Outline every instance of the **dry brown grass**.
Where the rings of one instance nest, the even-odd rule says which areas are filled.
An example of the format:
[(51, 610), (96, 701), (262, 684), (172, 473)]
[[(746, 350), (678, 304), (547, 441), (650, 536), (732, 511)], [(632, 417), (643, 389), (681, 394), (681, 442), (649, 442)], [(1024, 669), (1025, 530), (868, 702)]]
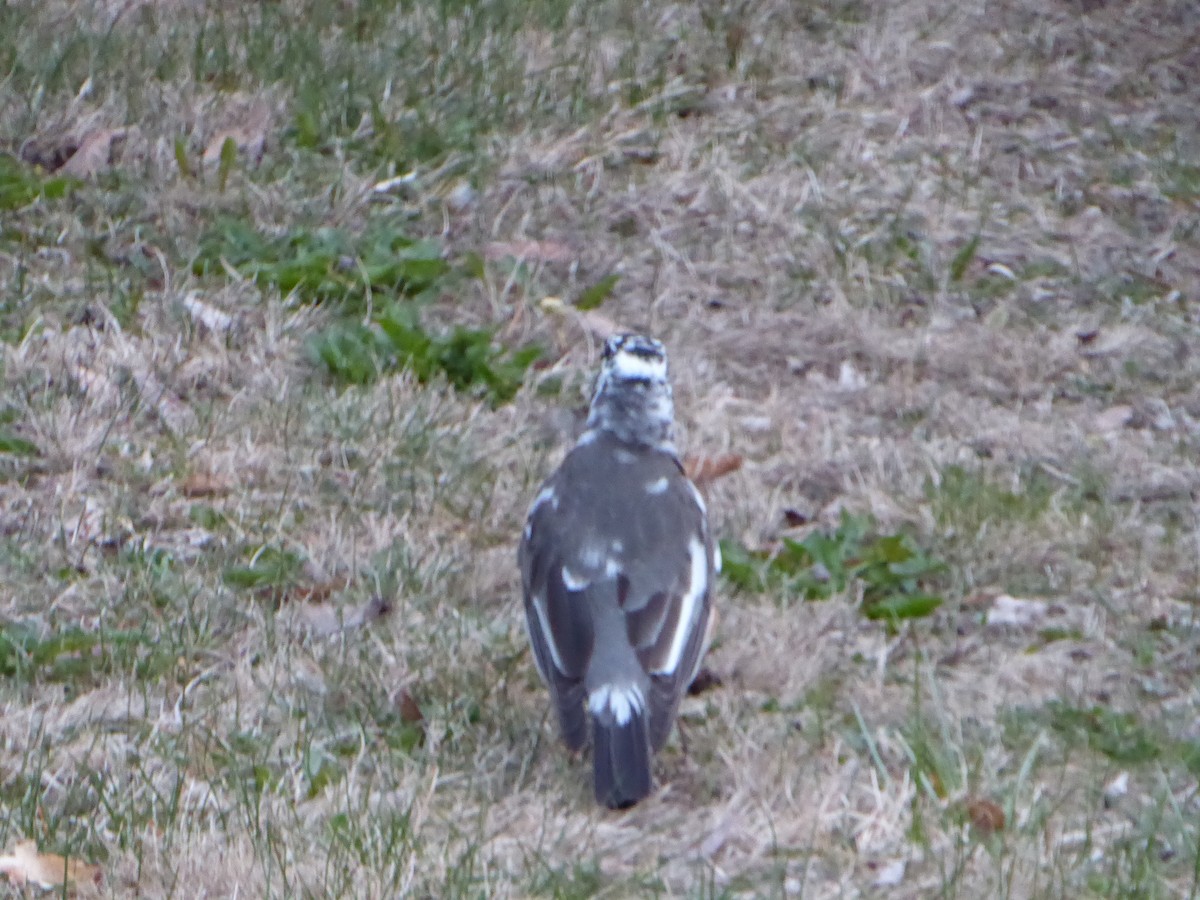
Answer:
[[(996, 2), (488, 3), (470, 16), (360, 2), (322, 12), (290, 1), (267, 10), (146, 3), (101, 6), (79, 19), (76, 51), (62, 32), (64, 3), (0, 12), (0, 148), (47, 165), (98, 129), (127, 129), (72, 198), (4, 211), (0, 264), (4, 427), (38, 446), (38, 456), (0, 455), (0, 622), (11, 670), (0, 690), (0, 837), (102, 862), (111, 896), (197, 896), (1195, 896), (1200, 888), (1200, 618), (1197, 613), (1200, 278), (1200, 9), (1192, 2)], [(622, 277), (602, 316), (662, 336), (671, 350), (687, 449), (742, 454), (746, 464), (708, 489), (719, 535), (753, 547), (768, 545), (786, 529), (785, 508), (830, 526), (843, 509), (874, 514), (881, 530), (911, 529), (947, 567), (942, 610), (893, 632), (862, 617), (854, 593), (817, 604), (724, 592), (719, 641), (709, 660), (724, 686), (685, 703), (681, 737), (659, 760), (660, 793), (626, 815), (593, 808), (584, 765), (560, 751), (524, 641), (513, 548), (528, 499), (567, 442), (594, 357), (594, 333), (541, 301), (573, 295), (612, 271)], [(553, 363), (499, 409), (400, 373), (347, 389), (318, 372), (304, 346), (333, 314), (236, 277), (192, 275), (197, 238), (221, 211), (271, 228), (360, 224), (382, 210), (445, 242), (449, 257), (486, 256), (482, 279), (459, 281), (434, 307), (439, 323), (497, 323), (504, 343), (543, 342)], [(337, 118), (350, 58), (389, 122), (422, 118), (445, 145), (420, 158), (411, 132), (384, 154), (379, 121)], [(242, 591), (225, 576), (266, 546), (304, 561), (281, 590)], [(1045, 600), (1042, 617), (1024, 624), (986, 624), (998, 594)], [(306, 37), (327, 58), (328, 84), (304, 82)], [(225, 136), (243, 153), (223, 192), (214, 171)], [(300, 112), (319, 109), (320, 151), (304, 146)], [(81, 649), (31, 650), (67, 632), (93, 636)], [(486, 252), (495, 240), (530, 252), (521, 268)], [(383, 194), (370, 186), (413, 168), (415, 178)], [(559, 399), (534, 390), (561, 375)], [(195, 169), (180, 173), (177, 138)]]

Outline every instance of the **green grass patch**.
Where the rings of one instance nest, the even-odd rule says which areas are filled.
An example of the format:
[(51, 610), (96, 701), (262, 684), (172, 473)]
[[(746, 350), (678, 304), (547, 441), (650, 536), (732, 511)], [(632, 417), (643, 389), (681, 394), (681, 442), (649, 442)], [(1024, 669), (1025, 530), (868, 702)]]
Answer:
[(456, 390), (485, 396), (494, 407), (511, 400), (523, 382), (527, 368), (543, 354), (535, 344), (514, 350), (498, 346), (494, 340), (495, 329), (457, 326), (440, 334), (424, 329), (417, 303), (390, 303), (377, 315), (371, 325), (356, 323), (337, 323), (311, 340), (310, 347), (314, 355), (336, 378), (352, 384), (367, 384), (386, 371), (409, 369), (422, 384), (443, 376)]
[(949, 270), (950, 280), (954, 282), (961, 281), (971, 263), (975, 259), (981, 240), (980, 234), (976, 233), (965, 245), (956, 252), (951, 262)]
[(598, 308), (611, 294), (620, 279), (619, 275), (612, 274), (603, 278), (580, 293), (575, 302), (575, 308), (585, 311)]
[[(535, 345), (513, 350), (496, 346), (494, 329), (458, 326), (441, 333), (425, 329), (421, 321), (420, 309), (453, 273), (436, 242), (411, 238), (393, 222), (371, 222), (360, 234), (337, 228), (298, 229), (272, 237), (236, 220), (224, 220), (204, 237), (192, 268), (198, 275), (214, 274), (228, 267), (257, 282), (310, 302), (336, 304), (341, 319), (309, 340), (312, 355), (334, 377), (350, 384), (367, 385), (385, 372), (409, 368), (423, 384), (441, 375), (459, 391), (480, 393), (496, 406), (510, 400), (522, 383), (527, 369), (542, 353)], [(368, 323), (348, 318), (368, 309), (373, 311)]]
[(373, 295), (414, 296), (431, 288), (450, 270), (437, 243), (409, 236), (392, 221), (373, 221), (360, 233), (336, 227), (296, 228), (271, 237), (241, 221), (225, 218), (201, 237), (200, 248), (191, 268), (198, 275), (218, 274), (228, 267), (263, 286), (274, 288), (308, 302), (339, 302), (347, 312), (364, 309)]
[(1152, 762), (1169, 755), (1175, 743), (1157, 729), (1143, 723), (1135, 713), (1118, 711), (1100, 706), (1080, 707), (1063, 700), (1053, 700), (1039, 708), (1020, 707), (1002, 714), (1006, 743), (1013, 745), (1026, 744), (1034, 733), (1044, 730), (1056, 735), (1066, 749), (1084, 749), (1093, 751), (1119, 764), (1130, 765)]
[(942, 598), (926, 590), (945, 569), (945, 565), (929, 556), (908, 533), (878, 534), (873, 517), (845, 514), (834, 531), (814, 531), (800, 541), (784, 538), (780, 548), (773, 552), (753, 552), (732, 541), (721, 541), (724, 579), (739, 589), (754, 593), (772, 593), (786, 603), (792, 599), (823, 600), (861, 583), (863, 588), (863, 613), (869, 618), (893, 621), (928, 616), (942, 604)]
[(925, 493), (938, 526), (966, 536), (973, 536), (986, 524), (1002, 522), (1031, 522), (1037, 520), (1048, 508), (1056, 486), (1047, 475), (1038, 470), (1033, 470), (1015, 477), (1012, 487), (999, 486), (980, 474), (955, 465), (944, 468), (937, 478), (926, 481)]
[(305, 559), (301, 555), (293, 551), (270, 546), (260, 546), (249, 551), (247, 563), (225, 567), (222, 576), (224, 583), (234, 588), (259, 592), (271, 592), (296, 583)]
[(1163, 163), (1160, 178), (1163, 194), (1173, 200), (1184, 203), (1194, 202), (1200, 198), (1200, 163), (1186, 160), (1171, 160)]
[(36, 456), (40, 454), (38, 446), (32, 442), (13, 433), (7, 429), (0, 427), (0, 454), (6, 454), (14, 456)]
[(1047, 725), (1067, 743), (1084, 745), (1119, 763), (1132, 764), (1147, 762), (1157, 759), (1163, 752), (1162, 740), (1152, 730), (1141, 724), (1135, 714), (1115, 711), (1101, 706), (1079, 708), (1062, 701), (1050, 701), (1045, 711)]
[(587, 861), (576, 861), (562, 867), (553, 867), (540, 860), (534, 870), (530, 888), (533, 896), (552, 897), (556, 900), (585, 900), (594, 896), (606, 886), (607, 882), (596, 863)]
[(78, 184), (75, 180), (62, 176), (43, 177), (35, 170), (11, 156), (0, 154), (0, 211), (20, 209), (39, 199), (56, 200), (65, 197)]
[(0, 675), (27, 680), (38, 679), (58, 683), (85, 682), (115, 672), (132, 672), (140, 678), (155, 679), (170, 671), (176, 662), (175, 652), (162, 646), (152, 635), (142, 631), (101, 628), (91, 631), (75, 627), (54, 631), (45, 636), (37, 629), (16, 622), (0, 626)]

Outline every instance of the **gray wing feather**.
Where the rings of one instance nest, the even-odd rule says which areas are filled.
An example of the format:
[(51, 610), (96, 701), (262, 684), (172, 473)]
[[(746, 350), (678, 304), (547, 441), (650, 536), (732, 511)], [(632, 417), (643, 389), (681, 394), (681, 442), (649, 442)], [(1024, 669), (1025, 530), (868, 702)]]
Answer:
[[(570, 570), (573, 579), (593, 583), (615, 579), (615, 591), (608, 587), (624, 614), (626, 638), (650, 681), (650, 729), (652, 746), (658, 750), (666, 740), (681, 697), (697, 668), (708, 620), (714, 555), (705, 515), (677, 460), (663, 452), (645, 451), (635, 466), (622, 461), (617, 448), (603, 439), (575, 448), (547, 484), (556, 500), (534, 506), (520, 552), (528, 623), (536, 660), (556, 699), (565, 740), (586, 730), (582, 717), (583, 681), (596, 648), (592, 612), (582, 590), (567, 589), (562, 570)], [(696, 573), (688, 547), (698, 539), (706, 556), (701, 571), (705, 582), (690, 624), (682, 621), (685, 603)], [(660, 671), (670, 658), (678, 628), (690, 627), (672, 671)], [(668, 488), (648, 498), (646, 484), (665, 478)], [(618, 636), (603, 634), (606, 642)]]
[(552, 554), (547, 529), (535, 511), (529, 537), (522, 542), (519, 553), (519, 564), (522, 572), (527, 625), (538, 669), (550, 688), (555, 704), (564, 743), (573, 750), (579, 750), (587, 743), (587, 726), (583, 708), (584, 692), (583, 679), (594, 641), (591, 620), (582, 604), (572, 603), (562, 578), (562, 568)]

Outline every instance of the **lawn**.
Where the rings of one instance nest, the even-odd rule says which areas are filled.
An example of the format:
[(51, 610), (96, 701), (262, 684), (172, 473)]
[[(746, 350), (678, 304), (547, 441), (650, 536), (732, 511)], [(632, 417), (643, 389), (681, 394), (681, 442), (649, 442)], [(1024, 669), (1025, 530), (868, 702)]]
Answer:
[[(89, 865), (66, 892), (115, 897), (1200, 897), (1200, 7), (1192, 0), (703, 0), (683, 4), (612, 0), (17, 1), (0, 9), (0, 856), (24, 841)], [(563, 751), (526, 642), (515, 553), (527, 505), (577, 432), (603, 337), (616, 328), (647, 330), (669, 346), (682, 444), (700, 478), (726, 558), (709, 689), (685, 700), (678, 732), (656, 762), (657, 794), (624, 814), (595, 807), (588, 763)]]

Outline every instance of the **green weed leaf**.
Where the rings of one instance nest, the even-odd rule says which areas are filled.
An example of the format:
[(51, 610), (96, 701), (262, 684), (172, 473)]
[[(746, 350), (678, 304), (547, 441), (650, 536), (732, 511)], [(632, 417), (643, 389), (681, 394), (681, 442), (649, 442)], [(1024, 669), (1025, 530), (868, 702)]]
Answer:
[(799, 541), (785, 537), (774, 555), (750, 551), (735, 542), (722, 541), (723, 577), (737, 588), (753, 593), (776, 593), (783, 602), (795, 597), (807, 600), (819, 600), (843, 593), (855, 583), (862, 584), (864, 614), (871, 619), (895, 620), (921, 617), (932, 613), (942, 602), (941, 598), (924, 590), (924, 586), (944, 571), (945, 565), (929, 557), (907, 533), (876, 535), (873, 517), (844, 514), (834, 531), (815, 530)]
[(237, 155), (237, 146), (232, 137), (226, 137), (221, 146), (217, 174), (219, 192), (223, 193), (226, 189), (229, 177), (236, 163)]
[(0, 210), (10, 210), (24, 207), (41, 197), (50, 200), (63, 199), (78, 183), (72, 179), (61, 177), (42, 179), (35, 170), (11, 156), (0, 154)]
[(0, 429), (0, 453), (18, 456), (38, 456), (40, 451), (37, 445), (4, 429)]
[(980, 245), (981, 238), (980, 234), (976, 234), (955, 254), (950, 266), (950, 277), (952, 281), (957, 282), (961, 281), (967, 269), (975, 257)]
[(597, 308), (609, 297), (619, 280), (620, 275), (612, 274), (603, 278), (580, 293), (574, 305), (577, 309), (585, 311)]

